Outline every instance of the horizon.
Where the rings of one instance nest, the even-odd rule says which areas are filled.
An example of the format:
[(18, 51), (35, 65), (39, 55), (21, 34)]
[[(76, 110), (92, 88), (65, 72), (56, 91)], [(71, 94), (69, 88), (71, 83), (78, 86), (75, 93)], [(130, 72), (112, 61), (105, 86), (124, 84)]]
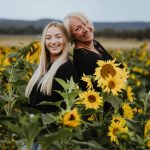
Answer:
[[(0, 20), (4, 20), (15, 21), (33, 21), (48, 20), (53, 20), (62, 21), (64, 20), (53, 18), (46, 18), (32, 19), (22, 19), (8, 18), (0, 18)], [(134, 20), (136, 21), (133, 20), (131, 21), (91, 21), (94, 23), (136, 23), (134, 22), (139, 23), (150, 23), (150, 21), (146, 21)]]

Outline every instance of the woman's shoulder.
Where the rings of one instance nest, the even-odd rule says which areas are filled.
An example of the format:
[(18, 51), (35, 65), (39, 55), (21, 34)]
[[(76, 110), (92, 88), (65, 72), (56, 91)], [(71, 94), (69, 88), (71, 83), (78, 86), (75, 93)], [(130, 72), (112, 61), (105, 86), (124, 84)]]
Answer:
[(75, 63), (79, 63), (81, 66), (82, 65), (84, 64), (80, 64), (81, 61), (83, 63), (84, 62), (86, 64), (91, 63), (91, 61), (94, 61), (101, 58), (102, 57), (98, 54), (92, 51), (91, 51), (84, 49), (80, 48), (82, 49), (74, 49), (74, 53), (73, 58)]
[(71, 66), (73, 65), (73, 60), (69, 59), (60, 66), (64, 67)]
[(69, 59), (67, 61), (62, 64), (59, 68), (60, 72), (62, 69), (63, 71), (66, 70), (66, 71), (69, 70), (67, 71), (74, 69), (74, 65), (73, 60)]
[(78, 77), (76, 68), (72, 60), (70, 59), (68, 60), (59, 67), (56, 73), (55, 77), (56, 77), (64, 79), (70, 79), (71, 76), (73, 76), (74, 81), (77, 82), (78, 82)]
[(87, 60), (93, 56), (91, 56), (92, 52), (89, 51), (82, 48), (77, 48), (79, 49), (74, 49), (73, 56), (74, 61), (86, 59)]
[(83, 48), (75, 48), (73, 52), (73, 55), (81, 55), (79, 56), (84, 55), (90, 54), (88, 52), (88, 51)]
[(107, 59), (105, 60), (109, 59), (108, 60), (114, 58), (110, 55), (112, 54), (108, 54), (110, 53), (100, 44), (101, 43), (95, 40), (94, 41), (94, 45), (99, 52), (103, 55), (104, 59)]

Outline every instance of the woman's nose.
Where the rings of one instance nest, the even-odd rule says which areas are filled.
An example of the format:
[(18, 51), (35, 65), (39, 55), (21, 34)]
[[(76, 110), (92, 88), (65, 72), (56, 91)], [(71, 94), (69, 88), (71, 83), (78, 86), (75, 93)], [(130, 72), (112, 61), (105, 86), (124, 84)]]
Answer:
[(56, 42), (56, 39), (54, 38), (52, 38), (50, 42), (53, 44), (57, 43)]
[(87, 28), (85, 26), (82, 31), (84, 33), (88, 32), (87, 31)]

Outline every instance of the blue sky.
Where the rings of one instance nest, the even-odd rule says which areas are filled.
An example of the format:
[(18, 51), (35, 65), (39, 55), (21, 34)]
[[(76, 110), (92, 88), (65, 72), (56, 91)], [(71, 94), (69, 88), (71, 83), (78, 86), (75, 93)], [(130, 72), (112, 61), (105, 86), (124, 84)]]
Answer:
[(64, 17), (67, 13), (77, 11), (83, 12), (85, 14), (89, 17), (91, 21), (109, 22), (126, 21), (149, 21), (150, 23), (150, 0), (0, 0), (0, 18), (13, 19), (35, 20), (45, 18), (50, 18), (63, 20)]

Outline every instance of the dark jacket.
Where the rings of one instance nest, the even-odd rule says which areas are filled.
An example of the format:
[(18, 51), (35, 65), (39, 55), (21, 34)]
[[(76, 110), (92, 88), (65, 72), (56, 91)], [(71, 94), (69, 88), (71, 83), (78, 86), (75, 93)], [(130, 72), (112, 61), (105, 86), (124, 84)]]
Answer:
[[(83, 72), (85, 75), (93, 75), (95, 71), (95, 68), (98, 67), (97, 63), (95, 63), (99, 60), (112, 60), (113, 58), (103, 47), (100, 43), (94, 40), (94, 45), (97, 50), (99, 54), (96, 53), (83, 48), (78, 49), (74, 49), (73, 60), (74, 58), (74, 63), (76, 67), (79, 77), (80, 81), (80, 84), (79, 84), (82, 89), (83, 90), (87, 90), (86, 87), (86, 83), (83, 81), (81, 81), (81, 77), (83, 76)], [(106, 102), (104, 105), (104, 112), (107, 112), (111, 107), (111, 105), (110, 104)], [(92, 83), (94, 84), (94, 89), (99, 92), (101, 92), (101, 88), (98, 88), (96, 85), (96, 83)]]
[[(34, 86), (32, 91), (30, 95), (30, 102), (29, 106), (32, 108), (34, 108), (41, 111), (43, 113), (48, 113), (55, 112), (59, 111), (59, 108), (57, 106), (51, 105), (36, 105), (44, 101), (48, 101), (52, 102), (63, 101), (63, 98), (56, 92), (53, 90), (63, 90), (63, 88), (54, 78), (52, 86), (52, 91), (51, 96), (45, 95), (41, 92), (40, 93), (40, 88), (37, 89), (37, 84)], [(69, 80), (71, 76), (72, 76), (75, 82), (78, 83), (79, 81), (78, 76), (74, 65), (69, 59), (68, 61), (61, 65), (58, 69), (54, 77), (55, 78), (60, 78), (66, 81), (67, 80)], [(50, 68), (52, 64), (51, 63), (48, 67), (48, 69)]]
[[(93, 75), (95, 71), (95, 68), (98, 67), (97, 63), (95, 63), (99, 60), (111, 60), (112, 58), (112, 56), (103, 48), (101, 44), (94, 40), (94, 45), (97, 50), (99, 54), (96, 53), (85, 49), (83, 48), (78, 49), (74, 49), (73, 60), (74, 58), (74, 63), (76, 67), (80, 80), (83, 75), (83, 73), (86, 75)], [(80, 81), (80, 85), (83, 90), (85, 90), (85, 86), (86, 87), (84, 82)]]

